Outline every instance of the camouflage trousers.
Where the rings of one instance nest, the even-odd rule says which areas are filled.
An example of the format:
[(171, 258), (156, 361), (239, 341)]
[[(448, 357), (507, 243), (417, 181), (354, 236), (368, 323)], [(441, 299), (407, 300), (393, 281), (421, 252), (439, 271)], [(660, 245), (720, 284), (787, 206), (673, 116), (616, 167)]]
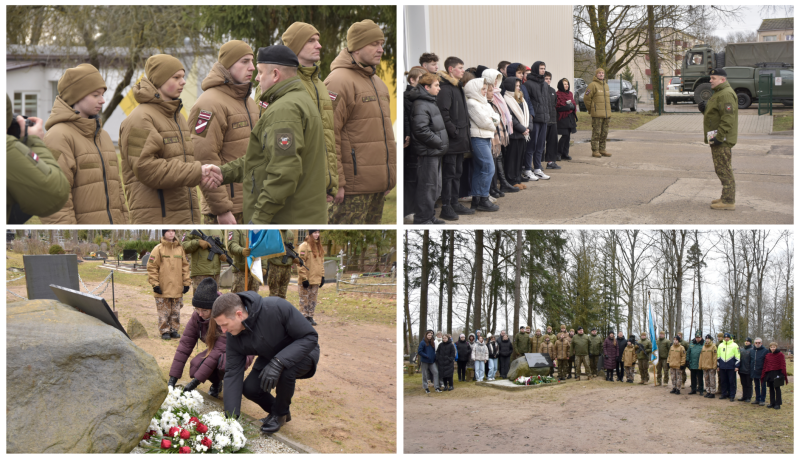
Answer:
[(593, 374), (590, 366), (589, 359), (589, 355), (575, 355), (575, 376), (577, 380), (580, 380), (581, 372), (581, 366), (582, 362), (586, 372), (588, 379), (591, 379)]
[(380, 224), (382, 217), (385, 198), (384, 193), (378, 193), (353, 195), (345, 196), (343, 202), (339, 204), (334, 204), (329, 207), (329, 224)]
[(688, 378), (687, 375), (687, 367), (685, 366), (680, 367), (680, 369), (682, 377), (682, 386), (684, 385)]
[(589, 359), (590, 365), (592, 371), (591, 375), (600, 375), (602, 372), (602, 370), (598, 370), (598, 360), (599, 356), (597, 355), (590, 355)]
[(212, 278), (217, 284), (217, 288), (219, 291), (219, 274), (211, 276), (207, 275), (200, 275), (191, 277), (192, 283), (192, 295), (194, 296), (197, 289), (201, 281), (207, 278)]
[[(203, 223), (207, 225), (215, 225), (219, 224), (218, 220), (216, 215), (204, 214), (203, 217)], [(238, 213), (234, 213), (233, 215), (236, 220), (237, 224), (244, 224), (243, 219), (243, 211)]]
[(609, 124), (609, 118), (592, 118), (592, 127), (591, 148), (593, 152), (606, 151), (606, 140), (608, 136)]
[(180, 323), (180, 310), (183, 305), (183, 299), (182, 298), (155, 298), (158, 317), (158, 324), (159, 334), (169, 333), (172, 331), (178, 332)]
[(270, 264), (268, 271), (267, 283), (269, 288), (269, 296), (276, 296), (286, 299), (287, 289), (291, 276), (291, 265), (285, 266)]
[(313, 318), (315, 310), (317, 304), (317, 300), (319, 285), (310, 285), (309, 288), (298, 287), (299, 293), (299, 300), (301, 311), (305, 317)]
[(647, 383), (645, 382), (649, 382), (649, 359), (637, 359), (640, 375), (641, 381)]
[[(245, 291), (245, 275), (243, 271), (233, 272), (233, 282), (231, 290), (231, 293), (236, 293)], [(247, 290), (257, 292), (262, 285), (258, 278), (252, 275), (248, 275), (248, 286)]]
[(657, 377), (657, 381), (660, 385), (662, 382), (662, 371), (663, 369), (664, 380), (664, 384), (669, 384), (669, 370), (666, 356), (663, 358), (659, 357), (658, 363), (656, 365)]
[(632, 366), (625, 366), (624, 369), (625, 373), (626, 381), (633, 381), (634, 379), (634, 367)]
[(566, 379), (568, 375), (568, 369), (569, 363), (568, 359), (559, 359), (557, 360), (558, 370), (558, 375), (559, 379)]
[(680, 381), (681, 381), (681, 375), (680, 377), (681, 370), (678, 368), (670, 368), (670, 373), (673, 380), (672, 384), (674, 389), (681, 389), (683, 385)]
[(732, 164), (731, 160), (732, 156), (731, 147), (723, 144), (724, 145), (711, 146), (712, 157), (716, 174), (721, 182), (723, 187), (721, 197), (723, 203), (735, 203), (735, 181), (732, 169)]
[(715, 393), (717, 388), (716, 379), (717, 378), (716, 374), (716, 370), (703, 370), (704, 383), (707, 393)]

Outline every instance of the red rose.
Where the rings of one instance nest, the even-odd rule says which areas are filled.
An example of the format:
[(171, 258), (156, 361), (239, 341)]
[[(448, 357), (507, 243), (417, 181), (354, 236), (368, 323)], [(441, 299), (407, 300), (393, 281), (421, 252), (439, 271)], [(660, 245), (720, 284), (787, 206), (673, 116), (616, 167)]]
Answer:
[(170, 437), (173, 437), (180, 432), (180, 429), (177, 427), (171, 427), (168, 433), (169, 438)]
[(156, 435), (156, 431), (155, 430), (151, 430), (148, 432), (152, 437), (152, 435)]
[(171, 447), (171, 443), (170, 440), (164, 439), (162, 439), (161, 444), (161, 448), (164, 449), (168, 449)]
[(150, 435), (149, 433), (145, 433), (143, 437), (143, 440), (148, 440), (150, 439)]
[(188, 446), (184, 446), (179, 448), (179, 454), (189, 454), (191, 451), (190, 447)]
[(201, 442), (202, 445), (208, 447), (206, 448), (211, 448), (212, 444), (212, 442), (208, 437), (204, 437)]
[(194, 424), (198, 424), (200, 422), (198, 418), (196, 417), (190, 417), (189, 424), (189, 425)]
[(184, 429), (182, 429), (180, 433), (180, 438), (185, 439), (183, 440), (189, 439), (191, 434), (190, 433), (188, 430)]
[(208, 431), (208, 427), (201, 423), (198, 423), (196, 427), (196, 431), (199, 433), (203, 434), (207, 432)]

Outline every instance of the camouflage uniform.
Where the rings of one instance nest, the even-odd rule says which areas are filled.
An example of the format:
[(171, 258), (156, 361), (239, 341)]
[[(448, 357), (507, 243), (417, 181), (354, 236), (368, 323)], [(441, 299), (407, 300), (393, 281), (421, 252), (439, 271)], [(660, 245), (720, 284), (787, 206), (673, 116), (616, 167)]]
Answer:
[(638, 344), (636, 347), (636, 356), (641, 380), (639, 384), (645, 384), (649, 382), (649, 366), (652, 344), (650, 340), (645, 337), (638, 343), (642, 345), (644, 352), (640, 352)]
[(271, 264), (269, 268), (267, 279), (269, 290), (269, 296), (276, 296), (286, 299), (287, 289), (291, 276), (291, 265), (284, 266)]
[[(204, 214), (203, 217), (203, 223), (207, 225), (215, 225), (219, 224), (218, 220), (216, 215)], [(244, 224), (243, 219), (243, 211), (238, 213), (234, 213), (233, 215), (236, 220), (237, 224)]]
[(300, 306), (301, 306), (303, 315), (308, 318), (313, 318), (314, 316), (315, 308), (317, 304), (317, 296), (319, 288), (319, 285), (311, 285), (307, 288), (298, 288), (300, 301)]
[(731, 160), (732, 154), (731, 147), (725, 143), (711, 146), (712, 158), (715, 171), (723, 187), (721, 197), (723, 203), (735, 203), (735, 181), (733, 173)]
[(334, 204), (329, 207), (329, 224), (380, 224), (382, 217), (385, 198), (383, 191), (378, 193), (351, 195), (345, 197), (341, 204)]
[(183, 301), (182, 297), (176, 298), (168, 298), (159, 297), (155, 298), (158, 316), (158, 326), (160, 335), (167, 334), (173, 331), (177, 332), (179, 330), (180, 310), (183, 305)]
[(601, 151), (606, 152), (606, 140), (608, 136), (609, 122), (609, 118), (592, 118), (592, 127), (591, 148), (593, 152)]
[[(231, 293), (236, 293), (245, 291), (245, 275), (243, 271), (239, 271), (233, 273), (234, 278), (231, 290)], [(247, 290), (257, 292), (262, 285), (258, 278), (252, 275), (248, 275), (248, 286)]]
[(668, 357), (669, 349), (671, 346), (670, 340), (663, 338), (658, 338), (656, 342), (659, 358), (656, 365), (657, 377), (657, 384), (662, 385), (662, 371), (664, 379), (664, 385), (669, 385), (669, 369), (667, 361)]
[(721, 198), (722, 203), (731, 204), (735, 203), (735, 184), (731, 162), (731, 148), (736, 145), (738, 138), (738, 97), (727, 81), (713, 89), (714, 93), (706, 104), (703, 121), (704, 142), (709, 145), (708, 132), (717, 130), (716, 138), (722, 140), (721, 144), (711, 146), (712, 154), (715, 170), (723, 186)]
[(219, 286), (219, 280), (220, 274), (214, 275), (198, 275), (191, 278), (192, 282), (192, 295), (194, 296), (196, 290), (199, 286), (200, 282), (207, 278), (215, 279), (214, 280)]

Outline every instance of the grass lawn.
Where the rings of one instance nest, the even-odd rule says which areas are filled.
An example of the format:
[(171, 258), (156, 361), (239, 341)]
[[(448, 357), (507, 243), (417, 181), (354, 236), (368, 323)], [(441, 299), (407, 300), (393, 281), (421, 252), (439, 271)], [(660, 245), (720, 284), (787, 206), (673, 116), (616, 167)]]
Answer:
[[(616, 112), (612, 113), (609, 124), (609, 130), (633, 130), (655, 119), (658, 116), (652, 112), (634, 112), (625, 111), (621, 112)], [(579, 112), (578, 117), (577, 130), (591, 131), (592, 127), (591, 122), (591, 116), (586, 112)]]
[(773, 115), (773, 132), (793, 130), (793, 113)]

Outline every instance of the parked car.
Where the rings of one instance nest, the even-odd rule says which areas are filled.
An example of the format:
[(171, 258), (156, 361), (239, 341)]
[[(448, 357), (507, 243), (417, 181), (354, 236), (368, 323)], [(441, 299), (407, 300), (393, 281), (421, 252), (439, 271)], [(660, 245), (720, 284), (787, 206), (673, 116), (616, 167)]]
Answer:
[[(637, 110), (638, 96), (637, 91), (629, 81), (625, 80), (614, 79), (608, 81), (610, 96), (610, 103), (612, 111), (621, 111), (621, 109), (629, 108), (631, 112)], [(581, 110), (586, 111), (584, 100), (585, 88), (578, 98), (578, 102)], [(620, 81), (623, 86), (620, 91)]]
[(681, 91), (682, 82), (680, 77), (672, 77), (667, 87), (665, 93), (666, 104), (676, 104), (682, 101), (686, 101), (694, 103), (694, 93), (690, 91)]

